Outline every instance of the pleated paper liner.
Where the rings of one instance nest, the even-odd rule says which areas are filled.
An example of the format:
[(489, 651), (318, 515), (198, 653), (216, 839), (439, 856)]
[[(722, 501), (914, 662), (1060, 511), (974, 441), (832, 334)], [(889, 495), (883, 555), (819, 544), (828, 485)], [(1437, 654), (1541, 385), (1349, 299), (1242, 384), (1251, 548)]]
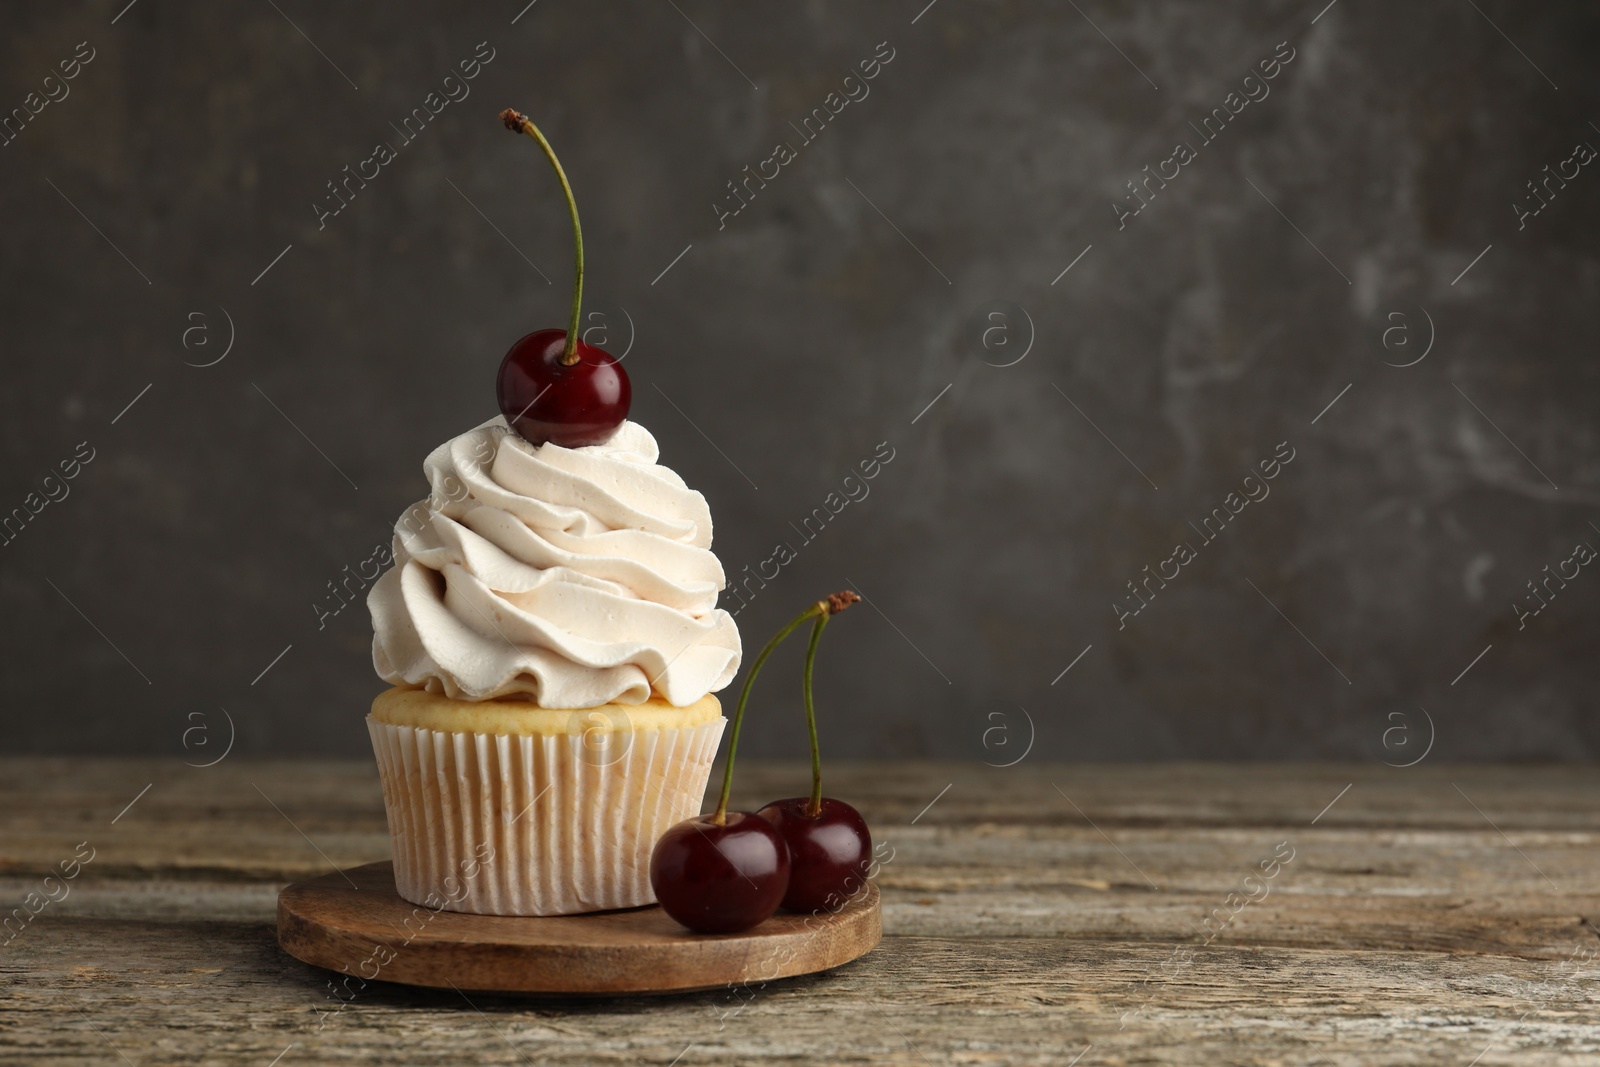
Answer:
[(724, 719), (689, 727), (615, 732), (597, 749), (586, 734), (517, 736), (441, 731), (378, 722), (367, 718), (380, 773), (393, 848), (396, 891), (405, 900), (434, 909), (499, 916), (556, 916), (635, 907), (655, 902), (649, 881), (649, 856), (656, 840), (671, 825), (700, 813), (709, 773), (725, 723)]

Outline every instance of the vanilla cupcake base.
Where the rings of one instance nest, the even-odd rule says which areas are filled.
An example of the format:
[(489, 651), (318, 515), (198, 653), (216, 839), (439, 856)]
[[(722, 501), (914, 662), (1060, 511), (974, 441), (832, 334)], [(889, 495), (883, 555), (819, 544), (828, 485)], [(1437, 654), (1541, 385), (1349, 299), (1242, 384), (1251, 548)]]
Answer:
[(649, 881), (649, 855), (660, 835), (673, 824), (700, 813), (707, 780), (725, 722), (714, 695), (681, 709), (659, 700), (568, 711), (536, 708), (514, 701), (463, 702), (420, 690), (395, 688), (378, 695), (367, 721), (379, 768), (393, 847), (396, 888), (402, 898), (428, 907), (479, 914), (536, 916), (569, 914), (645, 905), (655, 900)]

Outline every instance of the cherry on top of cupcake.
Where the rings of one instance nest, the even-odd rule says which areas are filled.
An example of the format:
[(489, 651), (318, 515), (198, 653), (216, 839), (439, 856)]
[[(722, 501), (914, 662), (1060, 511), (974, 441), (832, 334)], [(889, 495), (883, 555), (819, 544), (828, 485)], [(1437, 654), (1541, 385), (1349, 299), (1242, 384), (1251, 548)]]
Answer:
[(627, 418), (631, 402), (631, 387), (627, 373), (608, 352), (583, 340), (580, 330), (584, 261), (582, 234), (576, 202), (568, 178), (547, 139), (527, 117), (508, 107), (499, 116), (510, 131), (530, 135), (540, 146), (558, 176), (571, 216), (575, 250), (575, 282), (568, 330), (544, 329), (525, 335), (511, 346), (500, 366), (497, 378), (497, 403), (509, 426), (533, 445), (552, 443), (568, 448), (605, 443)]

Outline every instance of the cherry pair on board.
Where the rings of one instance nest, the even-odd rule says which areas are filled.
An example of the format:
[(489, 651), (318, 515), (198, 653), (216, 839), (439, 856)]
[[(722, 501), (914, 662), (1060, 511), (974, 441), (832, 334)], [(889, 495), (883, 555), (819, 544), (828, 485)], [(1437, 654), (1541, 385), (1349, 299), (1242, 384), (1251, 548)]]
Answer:
[[(820, 635), (829, 618), (860, 598), (846, 590), (811, 605), (776, 634), (753, 660), (734, 715), (721, 798), (715, 811), (674, 825), (660, 838), (651, 856), (651, 884), (664, 910), (681, 924), (701, 933), (734, 933), (754, 927), (781, 907), (797, 913), (835, 912), (865, 887), (872, 849), (869, 829), (859, 813), (847, 803), (822, 796), (820, 758), (812, 693), (812, 671)], [(803, 678), (803, 692), (812, 752), (813, 784), (812, 795), (775, 801), (754, 813), (727, 811), (739, 731), (751, 689), (764, 662), (781, 641), (808, 619), (814, 619)]]

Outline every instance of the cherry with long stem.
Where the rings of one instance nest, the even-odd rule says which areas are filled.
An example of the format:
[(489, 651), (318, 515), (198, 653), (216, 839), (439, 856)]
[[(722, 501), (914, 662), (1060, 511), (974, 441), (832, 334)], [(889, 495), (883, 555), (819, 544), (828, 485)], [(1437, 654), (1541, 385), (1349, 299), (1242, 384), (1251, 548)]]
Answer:
[(871, 835), (865, 821), (851, 805), (822, 795), (821, 759), (813, 692), (813, 672), (822, 633), (832, 615), (860, 598), (848, 591), (829, 598), (818, 612), (810, 634), (802, 678), (802, 688), (812, 760), (812, 795), (770, 802), (757, 813), (772, 824), (789, 849), (791, 860), (790, 880), (781, 905), (790, 911), (818, 913), (837, 910), (864, 887), (871, 860)]
[[(739, 734), (754, 682), (771, 653), (798, 627), (812, 617), (821, 620), (859, 598), (845, 591), (810, 605), (774, 635), (751, 662), (734, 715), (721, 795), (715, 812), (673, 825), (656, 842), (650, 858), (651, 886), (666, 913), (690, 929), (705, 933), (733, 933), (756, 926), (791, 898), (792, 849), (783, 829), (764, 813), (728, 812)], [(820, 818), (804, 819), (825, 845), (837, 839), (826, 829), (834, 823), (831, 799)], [(802, 895), (814, 894), (815, 869)], [(814, 658), (816, 638), (814, 631), (808, 662)], [(820, 783), (820, 763), (813, 763)]]
[[(762, 649), (752, 663), (739, 697), (730, 731), (729, 754), (718, 805), (712, 817), (713, 821), (719, 825), (725, 821), (732, 784), (734, 761), (744, 714), (753, 685), (767, 659), (783, 640), (807, 620), (816, 617), (823, 619), (857, 599), (853, 592), (842, 592), (810, 605), (775, 634)], [(813, 770), (817, 782), (816, 789), (820, 791), (820, 764), (816, 756), (815, 733), (813, 726)], [(808, 671), (807, 694), (809, 707), (809, 675)]]
[(574, 194), (567, 176), (558, 158), (546, 137), (528, 117), (508, 107), (500, 115), (508, 129), (528, 135), (538, 143), (557, 175), (570, 212), (574, 239), (575, 271), (574, 288), (569, 328), (565, 346), (560, 362), (569, 367), (579, 361), (576, 347), (578, 343), (584, 273), (584, 250), (580, 220)]
[(605, 351), (583, 340), (580, 332), (585, 264), (581, 222), (570, 182), (548, 139), (528, 117), (508, 107), (499, 116), (508, 129), (529, 136), (539, 145), (558, 177), (571, 218), (574, 246), (574, 284), (568, 329), (540, 329), (519, 339), (504, 356), (497, 377), (497, 401), (507, 424), (529, 443), (539, 447), (547, 443), (570, 448), (599, 445), (609, 440), (626, 419), (631, 405), (631, 384), (620, 363)]
[(821, 814), (822, 788), (820, 747), (818, 739), (816, 717), (813, 700), (813, 670), (816, 653), (824, 629), (831, 615), (826, 613), (817, 617), (812, 629), (806, 653), (802, 686), (811, 753), (813, 786), (810, 801), (806, 809), (807, 816), (815, 817)]

